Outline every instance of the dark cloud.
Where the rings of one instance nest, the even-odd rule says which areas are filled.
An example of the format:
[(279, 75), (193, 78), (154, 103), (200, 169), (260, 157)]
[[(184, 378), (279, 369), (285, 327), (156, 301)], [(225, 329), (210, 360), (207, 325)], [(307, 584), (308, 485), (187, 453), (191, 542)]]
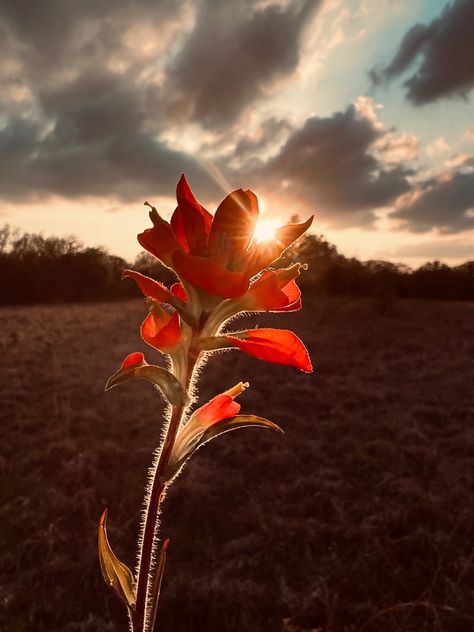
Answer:
[(370, 225), (374, 219), (374, 210), (391, 204), (399, 195), (408, 191), (410, 187), (406, 177), (412, 172), (400, 165), (388, 168), (372, 153), (374, 144), (386, 135), (374, 122), (363, 116), (351, 105), (344, 111), (325, 118), (313, 117), (307, 120), (303, 127), (293, 132), (277, 156), (247, 174), (263, 184), (266, 188), (292, 199), (302, 200), (311, 208), (316, 208), (319, 216), (333, 225), (343, 226)]
[(64, 62), (74, 61), (74, 67), (80, 65), (77, 55), (81, 55), (83, 62), (95, 58), (100, 61), (105, 55), (123, 48), (122, 37), (131, 25), (150, 22), (155, 23), (159, 33), (167, 20), (176, 16), (183, 4), (183, 0), (116, 0), (112, 3), (102, 0), (51, 0), (32, 2), (28, 0), (3, 0), (0, 4), (0, 27), (2, 31), (12, 34), (21, 44), (22, 56), (27, 57), (29, 64), (33, 63), (35, 70), (53, 63), (52, 72)]
[(291, 74), (298, 64), (301, 40), (305, 28), (321, 0), (302, 0), (288, 3), (285, 7), (274, 4), (259, 8), (255, 2), (223, 2), (219, 0), (200, 1), (196, 26), (182, 49), (168, 67), (169, 82), (167, 88), (170, 104), (170, 114), (199, 122), (206, 126), (225, 124), (235, 120), (243, 110), (269, 90), (274, 82)]
[[(163, 139), (177, 121), (184, 124), (199, 121), (215, 131), (225, 121), (235, 120), (277, 80), (289, 75), (298, 63), (302, 33), (320, 0), (296, 0), (288, 4), (199, 0), (190, 3), (183, 0), (118, 0), (112, 3), (95, 0), (54, 0), (32, 3), (27, 0), (5, 0), (0, 3), (0, 34), (2, 38), (2, 67), (0, 71), (0, 102), (3, 118), (0, 122), (0, 199), (17, 200), (52, 194), (69, 197), (115, 196), (126, 200), (171, 190), (179, 172), (186, 171), (205, 197), (218, 190), (204, 167), (184, 151), (173, 149)], [(183, 119), (183, 108), (175, 103), (177, 91), (188, 106)]]
[(132, 79), (100, 71), (87, 77), (80, 77), (57, 91), (38, 92), (38, 101), (44, 114), (40, 121), (12, 115), (0, 132), (0, 192), (4, 199), (17, 200), (54, 194), (70, 198), (90, 196), (111, 196), (127, 200), (171, 192), (180, 172), (184, 171), (200, 183), (203, 191), (209, 195), (218, 189), (203, 167), (186, 153), (174, 150), (149, 131), (146, 95), (138, 90)]
[(98, 137), (96, 141), (68, 143), (67, 139), (74, 135), (75, 130), (66, 126), (52, 131), (44, 137), (40, 128), (23, 119), (11, 118), (0, 133), (0, 188), (2, 198), (6, 200), (28, 200), (53, 194), (70, 198), (93, 196), (113, 197), (124, 200), (144, 199), (152, 196), (169, 194), (174, 188), (180, 172), (185, 171), (192, 181), (199, 182), (203, 195), (211, 196), (218, 192), (217, 186), (204, 168), (186, 153), (174, 150), (164, 143), (154, 139), (147, 133), (135, 130), (125, 129), (119, 134)]
[(444, 9), (442, 14), (427, 26), (417, 24), (408, 31), (401, 43), (396, 55), (388, 66), (381, 70), (372, 70), (371, 75), (375, 83), (395, 78), (411, 68), (419, 60), (418, 68), (405, 82), (407, 98), (417, 105), (428, 103), (444, 97), (461, 96), (465, 97), (474, 86), (474, 0), (455, 0)]
[[(459, 171), (448, 175), (428, 180), (416, 186), (410, 194), (403, 198), (395, 211), (391, 214), (392, 218), (400, 220), (403, 227), (414, 232), (424, 232), (435, 228), (444, 233), (453, 233), (474, 228), (474, 172), (470, 171), (464, 172)], [(474, 165), (474, 159), (470, 162)]]
[(292, 127), (289, 121), (285, 119), (279, 119), (272, 117), (264, 120), (261, 124), (260, 128), (255, 136), (244, 136), (238, 140), (235, 149), (235, 155), (241, 158), (249, 155), (256, 156), (263, 150), (273, 147), (283, 139), (291, 131)]

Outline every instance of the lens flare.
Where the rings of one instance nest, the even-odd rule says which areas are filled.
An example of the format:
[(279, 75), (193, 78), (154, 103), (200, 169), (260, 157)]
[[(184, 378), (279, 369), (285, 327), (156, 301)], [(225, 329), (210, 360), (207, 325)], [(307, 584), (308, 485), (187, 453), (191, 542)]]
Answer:
[(282, 223), (277, 219), (259, 219), (256, 226), (254, 234), (254, 239), (259, 242), (268, 241), (274, 239), (276, 230)]

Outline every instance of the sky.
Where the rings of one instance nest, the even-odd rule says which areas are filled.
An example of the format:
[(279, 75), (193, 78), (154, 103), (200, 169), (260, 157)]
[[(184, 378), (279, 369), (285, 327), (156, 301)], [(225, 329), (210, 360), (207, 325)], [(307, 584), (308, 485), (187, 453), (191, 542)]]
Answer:
[(0, 221), (24, 231), (61, 236), (75, 234), (88, 246), (104, 245), (111, 252), (131, 260), (141, 251), (135, 236), (150, 225), (144, 200), (152, 202), (167, 219), (175, 208), (175, 185), (184, 171), (196, 196), (212, 213), (225, 194), (236, 188), (252, 189), (259, 197), (262, 220), (283, 223), (296, 213), (303, 220), (314, 212), (313, 232), (325, 235), (345, 256), (396, 261), (415, 266), (436, 258), (456, 265), (474, 256), (474, 0), (114, 0), (42, 0), (0, 0)]

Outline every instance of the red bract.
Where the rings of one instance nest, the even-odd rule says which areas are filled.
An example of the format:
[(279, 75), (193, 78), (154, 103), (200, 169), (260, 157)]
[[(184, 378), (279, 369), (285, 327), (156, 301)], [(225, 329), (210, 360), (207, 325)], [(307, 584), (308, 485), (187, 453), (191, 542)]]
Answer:
[(298, 311), (301, 307), (301, 292), (294, 279), (299, 275), (299, 271), (302, 266), (301, 264), (295, 264), (289, 268), (272, 271), (266, 271), (251, 285), (243, 300), (243, 309), (247, 309), (251, 311)]
[(129, 277), (134, 280), (144, 295), (145, 296), (153, 299), (160, 303), (163, 302), (173, 304), (175, 297), (166, 287), (157, 281), (136, 271), (125, 269), (122, 274), (122, 279)]
[(124, 360), (121, 365), (120, 370), (124, 370), (136, 366), (143, 366), (145, 363), (145, 359), (143, 353), (139, 352), (135, 352), (128, 355)]
[(259, 243), (252, 240), (259, 212), (257, 198), (250, 190), (238, 189), (227, 196), (218, 207), (213, 218), (199, 203), (192, 193), (183, 175), (177, 185), (177, 197), (178, 205), (169, 224), (158, 215), (153, 207), (150, 216), (154, 226), (137, 236), (141, 245), (157, 257), (166, 265), (174, 269), (185, 282), (209, 294), (225, 298), (235, 298), (241, 296), (247, 291), (251, 278), (277, 258), (283, 251), (309, 228), (312, 218), (301, 224), (289, 224), (278, 229), (272, 242)]
[(217, 424), (226, 420), (236, 417), (240, 410), (240, 405), (233, 400), (242, 393), (249, 385), (245, 383), (240, 382), (230, 389), (218, 395), (196, 410), (178, 433), (171, 457), (171, 462), (175, 465), (178, 463), (197, 447), (197, 440), (202, 436), (204, 431)]
[(202, 427), (208, 427), (220, 421), (237, 415), (241, 407), (234, 399), (245, 387), (245, 385), (239, 385), (231, 391), (226, 392), (216, 396), (207, 403), (195, 411), (193, 416), (199, 423)]
[(141, 335), (146, 343), (158, 350), (166, 353), (170, 352), (183, 341), (180, 325), (179, 317), (177, 312), (170, 313), (158, 305), (154, 305), (150, 312), (141, 325)]
[(227, 342), (227, 346), (232, 347), (236, 347), (248, 354), (273, 363), (293, 366), (305, 372), (312, 372), (313, 368), (306, 348), (300, 339), (292, 332), (287, 330), (271, 329), (263, 329), (258, 329), (245, 331), (223, 337)]

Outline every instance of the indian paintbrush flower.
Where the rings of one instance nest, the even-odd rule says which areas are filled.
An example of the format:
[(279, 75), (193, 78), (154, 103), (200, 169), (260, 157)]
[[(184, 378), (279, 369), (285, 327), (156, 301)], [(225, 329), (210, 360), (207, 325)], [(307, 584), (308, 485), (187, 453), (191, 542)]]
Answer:
[(305, 372), (313, 371), (309, 355), (302, 341), (292, 331), (268, 328), (228, 332), (223, 328), (241, 312), (295, 311), (301, 309), (301, 292), (295, 280), (306, 265), (298, 263), (286, 268), (268, 268), (291, 244), (310, 227), (312, 217), (305, 222), (288, 224), (277, 229), (274, 240), (259, 242), (253, 238), (259, 213), (257, 198), (252, 191), (239, 189), (226, 196), (212, 216), (195, 198), (183, 175), (177, 185), (177, 207), (168, 224), (152, 206), (149, 215), (153, 225), (137, 236), (140, 244), (177, 275), (180, 281), (167, 288), (158, 281), (133, 270), (124, 270), (122, 278), (132, 278), (149, 302), (149, 312), (139, 329), (144, 342), (169, 358), (168, 368), (147, 364), (143, 353), (130, 353), (106, 384), (106, 390), (131, 379), (144, 379), (160, 390), (171, 407), (165, 436), (152, 469), (153, 473), (150, 487), (146, 497), (146, 514), (139, 542), (137, 573), (133, 574), (113, 553), (106, 534), (106, 511), (102, 516), (99, 527), (99, 555), (104, 578), (127, 605), (132, 632), (154, 632), (158, 600), (165, 562), (168, 541), (158, 550), (157, 542), (158, 514), (169, 485), (186, 462), (198, 448), (221, 434), (238, 428), (255, 426), (282, 432), (277, 425), (261, 417), (240, 414), (240, 405), (235, 400), (249, 385), (242, 382), (216, 396), (193, 412), (188, 409), (195, 401), (196, 369), (205, 355), (221, 349), (236, 349), (262, 360), (295, 367)]

